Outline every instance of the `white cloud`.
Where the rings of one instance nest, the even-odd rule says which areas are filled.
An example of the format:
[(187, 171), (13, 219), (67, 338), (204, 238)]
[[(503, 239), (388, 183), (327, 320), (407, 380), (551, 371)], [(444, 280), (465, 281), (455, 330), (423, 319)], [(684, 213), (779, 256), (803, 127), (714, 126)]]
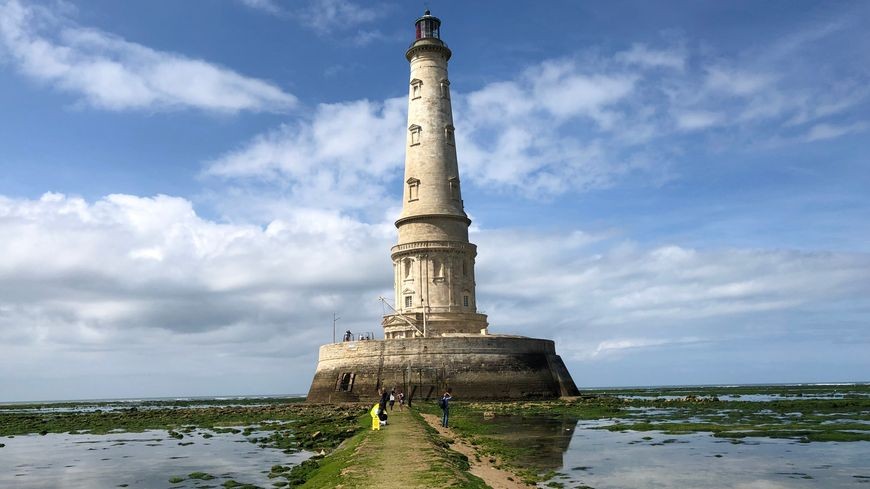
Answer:
[(296, 201), (329, 208), (361, 208), (373, 205), (383, 200), (383, 183), (402, 171), (406, 111), (404, 99), (390, 99), (381, 104), (364, 100), (339, 104), (320, 104), (309, 120), (291, 126), (287, 125), (255, 138), (239, 149), (224, 155), (208, 164), (204, 174), (224, 178), (266, 180), (288, 186)]
[(277, 13), (281, 11), (277, 3), (273, 0), (238, 0), (243, 4), (251, 8), (261, 10), (270, 13)]
[(632, 91), (635, 80), (633, 76), (596, 74), (588, 75), (580, 72), (575, 63), (568, 61), (547, 61), (529, 70), (526, 74), (526, 79), (530, 84), (532, 99), (542, 108), (556, 117), (568, 117), (582, 115), (596, 118), (605, 107), (627, 97)]
[[(605, 187), (622, 175), (651, 172), (643, 156), (623, 150), (624, 140), (615, 145), (609, 138), (585, 142), (576, 137), (559, 137), (564, 125), (583, 120), (606, 132), (613, 120), (612, 107), (630, 95), (633, 84), (631, 76), (584, 75), (572, 61), (555, 61), (545, 63), (524, 73), (518, 81), (493, 83), (467, 95), (456, 92), (453, 97), (458, 138), (457, 146), (464, 175), (477, 183), (494, 184), (496, 189), (517, 189), (529, 196), (553, 195), (577, 189)], [(329, 208), (361, 208), (384, 200), (394, 189), (385, 190), (383, 184), (400, 174), (404, 155), (407, 100), (401, 96), (380, 103), (365, 100), (336, 104), (321, 104), (309, 118), (256, 137), (242, 147), (208, 163), (204, 174), (231, 179), (277, 182), (288, 188), (296, 202), (311, 202), (322, 199)], [(654, 171), (664, 171), (668, 165), (659, 164)]]
[(296, 105), (296, 98), (269, 82), (243, 76), (227, 68), (178, 54), (158, 51), (99, 30), (72, 25), (68, 20), (56, 17), (41, 8), (26, 6), (15, 0), (0, 2), (0, 50), (5, 50), (11, 61), (21, 73), (33, 79), (82, 96), (87, 103), (95, 107), (112, 110), (144, 109), (151, 110), (168, 110), (187, 107), (220, 112), (236, 112), (244, 110), (282, 112)]
[(747, 96), (757, 93), (770, 85), (774, 81), (775, 77), (769, 74), (728, 68), (721, 66), (715, 66), (707, 69), (706, 86), (712, 90), (739, 96)]
[(803, 140), (810, 142), (835, 138), (841, 136), (866, 131), (869, 125), (864, 122), (858, 122), (856, 123), (839, 125), (839, 124), (822, 123), (812, 126), (804, 136)]
[(358, 223), (334, 212), (311, 209), (296, 209), (286, 219), (273, 221), (266, 226), (222, 224), (199, 218), (185, 199), (163, 196), (148, 198), (114, 194), (94, 203), (58, 194), (47, 194), (35, 201), (0, 198), (0, 235), (11, 237), (0, 242), (0, 291), (0, 306), (16, 313), (4, 322), (3, 332), (8, 333), (23, 315), (32, 318), (26, 323), (38, 328), (56, 322), (106, 333), (98, 338), (107, 338), (127, 328), (156, 328), (181, 333), (216, 330), (235, 326), (258, 326), (271, 331), (279, 324), (304, 326), (317, 308), (310, 303), (344, 289), (355, 289), (357, 293), (383, 288), (379, 280), (389, 280), (389, 271), (380, 265), (379, 255), (358, 250), (389, 249), (392, 227)]
[[(597, 52), (572, 59), (551, 59), (529, 67), (511, 78), (493, 81), (468, 92), (456, 85), (453, 97), (458, 156), (465, 180), (494, 192), (515, 192), (530, 198), (547, 199), (568, 193), (599, 189), (630, 180), (656, 186), (672, 179), (687, 151), (701, 137), (727, 138), (732, 149), (788, 140), (795, 127), (815, 118), (846, 114), (867, 98), (857, 83), (846, 83), (826, 96), (819, 96), (819, 86), (802, 86), (801, 77), (784, 75), (774, 63), (761, 70), (741, 61), (698, 52), (697, 62), (688, 67), (683, 47), (655, 49), (637, 43), (629, 50), (603, 56)], [(278, 182), (290, 190), (291, 201), (310, 202), (315, 196), (329, 194), (329, 207), (359, 209), (384, 197), (383, 185), (402, 165), (405, 100), (400, 97), (381, 102), (364, 100), (319, 106), (315, 115), (261, 135), (237, 150), (209, 162), (205, 173), (231, 179)], [(839, 131), (823, 126), (811, 133), (812, 140), (844, 134), (842, 124)], [(347, 119), (351, 123), (335, 128), (337, 119)]]
[[(585, 234), (582, 240), (566, 239), (562, 233), (542, 233), (510, 229), (478, 233), (472, 237), (481, 251), (478, 260), (478, 304), (489, 313), (494, 332), (521, 331), (559, 338), (573, 357), (589, 359), (601, 353), (626, 349), (670, 345), (688, 345), (703, 341), (718, 341), (743, 328), (726, 325), (763, 321), (766, 314), (800, 317), (808, 311), (825, 312), (833, 303), (840, 312), (850, 309), (857, 312), (870, 305), (870, 254), (750, 250), (700, 250), (674, 245), (646, 248)], [(829, 329), (832, 338), (838, 334), (833, 327)]]
[[(150, 364), (159, 363), (161, 378), (215, 377), (215, 355), (233, 370), (242, 362), (254, 374), (254, 364), (269, 372), (311, 372), (317, 346), (330, 340), (332, 311), (341, 312), (343, 328), (377, 332), (381, 310), (374, 299), (392, 288), (388, 252), (396, 233), (388, 219), (370, 225), (334, 211), (295, 208), (265, 226), (221, 223), (198, 217), (189, 201), (177, 197), (114, 195), (92, 202), (51, 192), (37, 200), (0, 198), (0, 345), (0, 384), (8, 384), (11, 373), (47, 355), (66, 366), (63, 372), (44, 368), (44, 375), (89, 375), (90, 364), (109, 362), (127, 377), (152, 373)], [(799, 318), (815, 314), (827, 318), (830, 307), (845, 316), (870, 306), (870, 255), (746, 250), (699, 250), (678, 246), (645, 247), (614, 241), (611, 235), (572, 231), (549, 233), (505, 229), (475, 232), (471, 239), (481, 247), (476, 271), (479, 305), (489, 316), (492, 332), (556, 338), (561, 354), (578, 362), (606, 361), (661, 348), (688, 348), (720, 342), (738, 332), (755, 339), (769, 333), (740, 326), (757, 323), (765, 313), (794, 318), (788, 334), (805, 338)], [(825, 337), (834, 342), (845, 334), (826, 321)], [(304, 375), (290, 382), (294, 391), (304, 391), (309, 379)], [(273, 373), (272, 388), (289, 381)]]
[(622, 352), (626, 350), (661, 347), (667, 345), (675, 345), (695, 344), (704, 341), (703, 339), (694, 337), (686, 338), (663, 339), (647, 338), (630, 338), (610, 339), (599, 342), (595, 349), (588, 356), (593, 357)]
[(379, 15), (377, 10), (349, 0), (312, 0), (299, 16), (316, 30), (325, 33), (334, 28), (360, 25), (375, 20)]
[(677, 125), (680, 129), (689, 130), (695, 130), (707, 128), (716, 125), (722, 121), (722, 116), (718, 113), (703, 111), (684, 111), (676, 113)]
[(338, 31), (345, 32), (349, 30), (356, 30), (356, 36), (352, 40), (358, 44), (366, 44), (384, 36), (378, 31), (364, 31), (359, 28), (377, 19), (383, 13), (377, 9), (369, 7), (363, 2), (356, 2), (349, 0), (313, 0), (295, 1), (292, 8), (286, 8), (279, 2), (275, 0), (238, 0), (245, 6), (284, 18), (293, 19), (322, 35), (328, 35)]
[(649, 49), (646, 45), (637, 43), (632, 45), (630, 50), (617, 53), (615, 57), (618, 61), (628, 64), (634, 64), (649, 67), (657, 67), (668, 68), (678, 70), (683, 70), (685, 66), (685, 55), (681, 52), (674, 50), (657, 50)]

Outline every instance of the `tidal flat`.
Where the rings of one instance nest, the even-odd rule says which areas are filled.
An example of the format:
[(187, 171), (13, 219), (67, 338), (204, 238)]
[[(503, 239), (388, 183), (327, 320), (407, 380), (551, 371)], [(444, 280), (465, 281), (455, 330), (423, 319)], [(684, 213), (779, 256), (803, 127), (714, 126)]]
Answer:
[[(482, 487), (481, 482), (468, 474), (468, 463), (482, 460), (509, 471), (530, 486), (586, 489), (715, 487), (740, 489), (829, 488), (870, 487), (870, 384), (774, 386), (674, 387), (627, 389), (584, 389), (582, 397), (549, 401), (495, 402), (465, 402), (458, 396), (451, 405), (451, 426), (456, 437), (466, 440), (476, 452), (467, 458), (449, 449), (455, 440), (428, 431), (420, 445), (437, 447), (439, 466), (430, 454), (418, 461), (432, 477), (449, 477), (451, 487)], [(304, 404), (301, 398), (213, 399), (119, 401), (0, 405), (0, 488), (225, 488), (326, 487), (350, 472), (364, 488), (368, 472), (356, 451), (360, 447), (400, 450), (413, 440), (394, 440), (399, 447), (387, 447), (390, 425), (383, 431), (370, 431), (369, 404), (332, 406)], [(434, 401), (413, 401), (415, 412), (441, 415)], [(391, 457), (385, 472), (407, 467), (408, 458)], [(419, 421), (415, 413), (405, 424)]]
[(129, 487), (133, 488), (286, 487), (298, 482), (298, 468), (307, 460), (320, 458), (360, 429), (360, 408), (356, 406), (307, 406), (298, 398), (269, 398), (265, 399), (229, 399), (145, 401), (108, 401), (71, 403), (9, 404), (0, 406), (0, 487), (29, 488), (100, 488)]
[[(702, 487), (733, 488), (870, 487), (870, 384), (845, 384), (835, 385), (695, 387), (583, 390), (583, 396), (569, 400), (504, 403), (488, 402), (455, 403), (451, 411), (451, 425), (456, 433), (478, 447), (480, 456), (496, 459), (519, 474), (526, 482), (543, 487), (606, 488), (660, 487), (665, 488)], [(426, 410), (437, 414), (437, 408), (425, 406)]]

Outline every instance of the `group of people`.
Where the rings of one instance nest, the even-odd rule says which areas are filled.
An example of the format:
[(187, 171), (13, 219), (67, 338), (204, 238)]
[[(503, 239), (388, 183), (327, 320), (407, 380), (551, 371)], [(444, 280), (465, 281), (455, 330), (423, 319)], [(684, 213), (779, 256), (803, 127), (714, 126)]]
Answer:
[[(403, 391), (396, 392), (395, 387), (390, 392), (383, 388), (379, 390), (381, 395), (379, 402), (374, 405), (370, 412), (372, 419), (372, 430), (380, 430), (380, 427), (387, 425), (388, 416), (387, 411), (387, 405), (391, 412), (398, 400), (400, 410), (403, 410), (405, 398)], [(437, 403), (442, 411), (442, 427), (448, 427), (449, 415), (449, 405), (452, 398), (452, 389), (448, 387)]]
[[(366, 332), (364, 333), (360, 333), (358, 339), (359, 341), (363, 341), (374, 340), (374, 334), (370, 332)], [(351, 330), (347, 330), (342, 337), (342, 341), (347, 342), (354, 341), (354, 336)]]
[(387, 412), (387, 405), (392, 412), (397, 401), (398, 401), (400, 410), (402, 410), (404, 406), (404, 393), (400, 391), (397, 393), (395, 388), (389, 392), (385, 389), (380, 389), (381, 396), (379, 402), (373, 406), (371, 411), (372, 421), (372, 430), (379, 430), (381, 425), (382, 426), (386, 425), (388, 417)]

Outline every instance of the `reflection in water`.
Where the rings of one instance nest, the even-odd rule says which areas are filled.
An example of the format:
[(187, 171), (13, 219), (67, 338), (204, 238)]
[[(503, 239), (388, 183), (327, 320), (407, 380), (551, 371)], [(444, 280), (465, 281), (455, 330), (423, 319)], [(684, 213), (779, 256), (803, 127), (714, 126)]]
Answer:
[(560, 469), (563, 465), (563, 455), (568, 448), (574, 434), (576, 419), (548, 417), (497, 416), (484, 422), (493, 430), (493, 437), (503, 439), (507, 444), (534, 448), (533, 453), (525, 456), (516, 462), (522, 465), (536, 467), (544, 469)]
[[(184, 477), (193, 472), (205, 472), (216, 477), (209, 485), (219, 486), (229, 479), (269, 487), (272, 482), (266, 477), (270, 467), (277, 464), (294, 465), (310, 457), (311, 453), (284, 454), (281, 450), (257, 447), (241, 435), (217, 434), (210, 438), (203, 438), (200, 433), (192, 433), (179, 440), (168, 437), (166, 431), (155, 430), (142, 433), (122, 433), (106, 435), (80, 435), (58, 434), (17, 436), (2, 439), (6, 446), (0, 453), (0, 488), (13, 487), (19, 489), (83, 489), (127, 487), (134, 488), (169, 487), (169, 477), (178, 476)], [(173, 488), (191, 488), (202, 485), (204, 481), (187, 480), (178, 484), (172, 484)]]
[(517, 461), (521, 465), (559, 472), (556, 477), (539, 485), (546, 488), (548, 482), (560, 482), (566, 487), (592, 487), (596, 489), (669, 488), (772, 489), (822, 487), (828, 489), (870, 487), (870, 442), (824, 442), (802, 443), (792, 440), (761, 438), (748, 438), (741, 441), (717, 438), (708, 433), (670, 435), (654, 432), (613, 432), (593, 428), (612, 423), (606, 420), (586, 421), (540, 417), (501, 416), (485, 422), (494, 432), (492, 436), (516, 447), (533, 447), (534, 455)]
[(604, 430), (578, 429), (565, 458), (565, 464), (561, 472), (568, 477), (556, 479), (567, 483), (566, 487), (582, 483), (598, 489), (649, 487), (672, 488), (705, 487), (744, 489), (766, 489), (823, 487), (832, 489), (854, 487), (859, 476), (868, 474), (866, 461), (870, 456), (870, 442), (854, 442), (844, 443), (828, 442), (800, 443), (792, 440), (755, 438), (736, 443), (704, 433), (678, 435), (644, 432), (615, 433)]

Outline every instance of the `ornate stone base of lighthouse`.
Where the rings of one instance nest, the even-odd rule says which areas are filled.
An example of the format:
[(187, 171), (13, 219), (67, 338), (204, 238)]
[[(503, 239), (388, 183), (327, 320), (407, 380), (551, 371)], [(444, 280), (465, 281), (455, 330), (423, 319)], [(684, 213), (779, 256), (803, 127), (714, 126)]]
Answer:
[(578, 395), (578, 391), (562, 360), (555, 352), (554, 342), (549, 340), (503, 335), (444, 336), (443, 337), (356, 341), (321, 346), (318, 366), (307, 397), (308, 402), (334, 403), (377, 400), (379, 388), (400, 389), (411, 403), (440, 397), (446, 387), (451, 387), (457, 399), (473, 400), (544, 399)]

